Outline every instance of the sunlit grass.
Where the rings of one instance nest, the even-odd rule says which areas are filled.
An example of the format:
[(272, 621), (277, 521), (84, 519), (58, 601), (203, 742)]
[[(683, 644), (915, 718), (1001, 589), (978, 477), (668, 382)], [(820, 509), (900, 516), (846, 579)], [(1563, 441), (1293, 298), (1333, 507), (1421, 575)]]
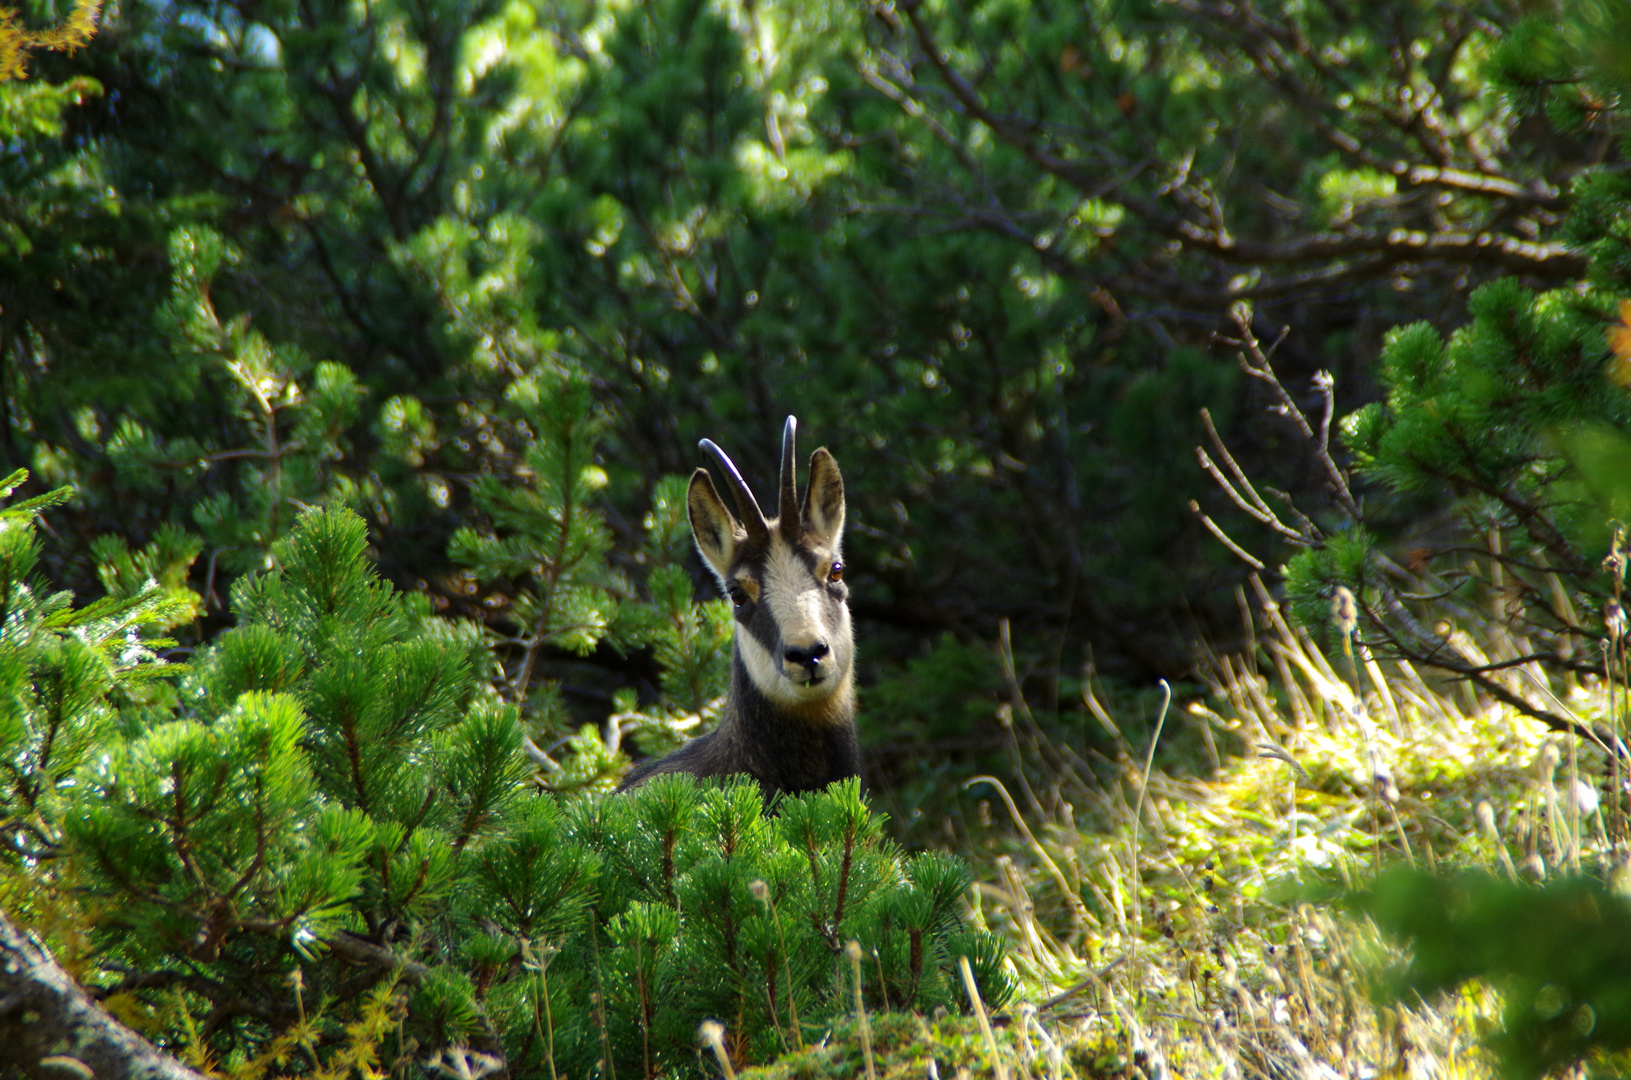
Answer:
[[(1213, 659), (1208, 698), (1174, 705), (1162, 728), (1210, 747), (1218, 767), (1205, 777), (1145, 769), (1148, 749), (1121, 741), (1109, 776), (1057, 771), (1037, 813), (1028, 795), (991, 801), (999, 825), (971, 850), (980, 877), (968, 900), (972, 917), (1004, 935), (1021, 993), (995, 1020), (999, 1064), (969, 1018), (894, 1019), (873, 1024), (882, 1076), (1374, 1077), (1492, 1076), (1496, 1066), (1482, 1040), (1496, 1022), (1500, 996), (1477, 982), (1442, 1000), (1392, 1003), (1374, 989), (1379, 977), (1404, 957), (1342, 901), (1386, 867), (1409, 865), (1436, 872), (1472, 868), (1529, 880), (1570, 872), (1604, 873), (1618, 862), (1612, 836), (1626, 833), (1598, 796), (1608, 783), (1601, 753), (1576, 746), (1514, 710), (1364, 653), (1327, 658), (1271, 607), (1262, 613), (1255, 656)], [(860, 1075), (853, 1034), (836, 1030), (823, 1048), (779, 1063), (761, 1075), (813, 1077)], [(1532, 669), (1512, 675), (1580, 717), (1602, 719), (1610, 712), (1607, 692), (1589, 680), (1553, 685)], [(1486, 648), (1498, 657), (1523, 645), (1498, 639)]]

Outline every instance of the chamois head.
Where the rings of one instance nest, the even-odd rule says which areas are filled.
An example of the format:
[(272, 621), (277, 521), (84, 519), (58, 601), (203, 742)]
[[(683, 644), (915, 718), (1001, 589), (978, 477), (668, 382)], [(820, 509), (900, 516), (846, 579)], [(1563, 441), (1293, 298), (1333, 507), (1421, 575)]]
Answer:
[(752, 493), (727, 455), (709, 439), (699, 444), (714, 460), (733, 496), (739, 517), (725, 507), (706, 468), (694, 472), (688, 490), (688, 513), (697, 547), (734, 605), (737, 624), (736, 649), (748, 676), (766, 699), (795, 711), (823, 715), (825, 703), (848, 703), (853, 687), (853, 640), (840, 552), (845, 510), (843, 484), (834, 458), (824, 447), (810, 457), (808, 486), (801, 502), (795, 481), (795, 419), (789, 416), (783, 434), (778, 517), (766, 519)]

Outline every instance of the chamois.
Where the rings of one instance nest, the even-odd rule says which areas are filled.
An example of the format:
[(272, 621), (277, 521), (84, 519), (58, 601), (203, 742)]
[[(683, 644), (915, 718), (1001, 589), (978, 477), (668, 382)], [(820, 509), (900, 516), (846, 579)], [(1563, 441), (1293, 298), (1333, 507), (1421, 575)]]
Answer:
[(741, 520), (726, 508), (707, 469), (697, 468), (690, 480), (687, 499), (689, 521), (698, 550), (734, 606), (736, 624), (729, 695), (717, 728), (656, 761), (643, 763), (630, 773), (618, 790), (625, 791), (658, 774), (685, 772), (701, 777), (747, 774), (757, 779), (767, 801), (778, 793), (814, 791), (860, 772), (855, 718), (853, 639), (840, 553), (845, 510), (842, 480), (833, 456), (822, 447), (809, 458), (809, 485), (800, 504), (795, 479), (795, 417), (788, 416), (783, 433), (778, 517), (767, 520), (734, 464), (716, 444), (704, 438), (699, 444), (721, 471), (733, 495)]

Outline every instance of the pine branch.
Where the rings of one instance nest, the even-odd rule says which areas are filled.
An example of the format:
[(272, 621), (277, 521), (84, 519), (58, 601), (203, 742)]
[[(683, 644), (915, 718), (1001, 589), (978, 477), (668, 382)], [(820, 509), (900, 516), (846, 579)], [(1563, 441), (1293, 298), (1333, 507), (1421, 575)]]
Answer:
[(1131, 203), (1162, 232), (1194, 249), (1208, 252), (1224, 260), (1246, 264), (1291, 264), (1370, 256), (1379, 256), (1378, 270), (1407, 262), (1434, 260), (1492, 265), (1513, 272), (1568, 280), (1585, 275), (1587, 259), (1560, 243), (1531, 241), (1487, 231), (1447, 231), (1431, 233), (1424, 230), (1401, 228), (1318, 233), (1283, 241), (1259, 241), (1237, 238), (1225, 228), (1211, 227), (1180, 219), (1168, 219), (1146, 203)]
[(100, 1080), (205, 1080), (109, 1015), (52, 959), (48, 952), (0, 912), (0, 1066), (16, 1068), (32, 1080), (60, 1080), (65, 1074), (93, 1075)]
[(431, 969), (422, 963), (401, 956), (388, 948), (376, 944), (348, 931), (341, 931), (327, 941), (328, 947), (338, 956), (353, 963), (394, 971), (407, 984), (417, 986), (429, 976)]
[[(1561, 243), (1532, 240), (1487, 228), (1461, 229), (1381, 228), (1323, 231), (1275, 240), (1236, 237), (1223, 220), (1222, 209), (1209, 194), (1176, 181), (1169, 190), (1204, 204), (1208, 221), (1192, 221), (1124, 188), (1144, 167), (1106, 182), (1107, 166), (1120, 172), (1123, 162), (1088, 162), (1056, 153), (1034, 122), (998, 113), (955, 66), (928, 24), (919, 0), (903, 0), (899, 7), (914, 32), (921, 56), (943, 83), (960, 109), (1040, 169), (1090, 199), (1111, 196), (1150, 228), (1186, 248), (1226, 262), (1255, 267), (1277, 266), (1309, 268), (1242, 287), (1157, 283), (1152, 294), (1189, 303), (1215, 304), (1234, 299), (1265, 299), (1392, 273), (1398, 267), (1428, 262), (1484, 266), (1550, 280), (1572, 280), (1585, 275), (1587, 258)], [(1560, 197), (1555, 185), (1541, 179), (1527, 183), (1496, 173), (1455, 167), (1447, 162), (1425, 163), (1377, 156), (1317, 113), (1325, 101), (1260, 54), (1252, 55), (1265, 75), (1312, 115), (1316, 127), (1346, 151), (1409, 186), (1466, 191), (1517, 205), (1554, 206)], [(1036, 242), (1003, 214), (981, 206), (966, 223), (1028, 242), (1053, 272), (1082, 279), (1082, 269)], [(925, 109), (900, 88), (868, 78), (868, 82), (918, 120)], [(1123, 290), (1144, 292), (1150, 285), (1133, 281), (1120, 284)]]
[[(338, 956), (352, 963), (388, 972), (411, 987), (421, 985), (432, 973), (432, 968), (422, 963), (402, 956), (388, 947), (376, 944), (348, 931), (341, 931), (327, 940), (328, 947)], [(497, 1071), (507, 1076), (508, 1067), (497, 1027), (479, 1003), (476, 1009), (482, 1032), (470, 1041), (474, 1048), (489, 1056), (497, 1066)]]
[(1534, 705), (1496, 679), (1492, 674), (1507, 665), (1480, 665), (1459, 659), (1445, 642), (1428, 633), (1410, 614), (1391, 589), (1384, 586), (1378, 590), (1392, 618), (1391, 623), (1368, 604), (1361, 604), (1367, 623), (1381, 632), (1383, 640), (1374, 643), (1393, 649), (1400, 656), (1414, 664), (1435, 668), (1466, 680), (1496, 700), (1541, 723), (1554, 732), (1573, 736), (1596, 746), (1610, 756), (1625, 756), (1627, 747), (1605, 723), (1593, 724), (1560, 715)]

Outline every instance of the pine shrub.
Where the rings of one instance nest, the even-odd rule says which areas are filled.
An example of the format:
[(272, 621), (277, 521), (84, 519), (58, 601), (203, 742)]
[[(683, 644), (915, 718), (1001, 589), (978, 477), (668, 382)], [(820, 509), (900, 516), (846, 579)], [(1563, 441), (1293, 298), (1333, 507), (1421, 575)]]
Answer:
[[(687, 777), (662, 778), (629, 797), (541, 792), (524, 751), (520, 713), (482, 678), (493, 666), (481, 629), (435, 617), (423, 596), (399, 593), (369, 565), (365, 524), (348, 509), (309, 510), (271, 551), (277, 570), (241, 577), (231, 590), (235, 623), (184, 666), (163, 662), (165, 625), (193, 614), (190, 599), (156, 580), (80, 610), (32, 576), (41, 546), (32, 519), (60, 493), (0, 511), (0, 677), (4, 686), (1, 886), (12, 914), (52, 933), (66, 904), (79, 925), (55, 941), (72, 968), (130, 1022), (191, 1062), (238, 1077), (303, 1074), (363, 1062), (390, 1068), (455, 1050), (505, 1059), (515, 1075), (690, 1075), (704, 1071), (696, 1034), (704, 1018), (724, 1023), (731, 1054), (744, 1066), (816, 1041), (854, 1009), (848, 943), (863, 947), (862, 986), (868, 1009), (962, 1009), (957, 957), (968, 956), (990, 1002), (1004, 1001), (1011, 986), (996, 939), (963, 921), (958, 903), (971, 878), (961, 862), (933, 853), (907, 857), (888, 840), (855, 783), (767, 807), (751, 780), (704, 787)], [(110, 574), (136, 556), (108, 546)]]
[[(1606, 632), (1621, 668), (1626, 521), (1631, 518), (1631, 246), (1626, 226), (1631, 186), (1616, 167), (1586, 169), (1575, 175), (1562, 235), (1588, 261), (1585, 280), (1542, 290), (1514, 275), (1486, 282), (1468, 297), (1468, 321), (1448, 333), (1425, 321), (1397, 327), (1387, 335), (1376, 373), (1386, 396), (1340, 419), (1340, 436), (1357, 476), (1370, 487), (1361, 503), (1341, 493), (1334, 501), (1342, 513), (1298, 517), (1301, 550), (1285, 566), (1286, 599), (1300, 622), (1317, 636), (1330, 637), (1332, 601), (1342, 589), (1357, 601), (1359, 641), (1372, 651), (1452, 673), (1563, 731), (1582, 727), (1544, 701), (1531, 702), (1510, 676), (1517, 660), (1579, 675), (1604, 673), (1604, 657), (1590, 644)], [(1571, 138), (1584, 121), (1624, 143), (1627, 50), (1602, 30), (1622, 17), (1586, 2), (1561, 19), (1533, 17), (1520, 22), (1490, 60), (1490, 74), (1514, 114)], [(1493, 626), (1490, 655), (1458, 644), (1455, 629)]]

